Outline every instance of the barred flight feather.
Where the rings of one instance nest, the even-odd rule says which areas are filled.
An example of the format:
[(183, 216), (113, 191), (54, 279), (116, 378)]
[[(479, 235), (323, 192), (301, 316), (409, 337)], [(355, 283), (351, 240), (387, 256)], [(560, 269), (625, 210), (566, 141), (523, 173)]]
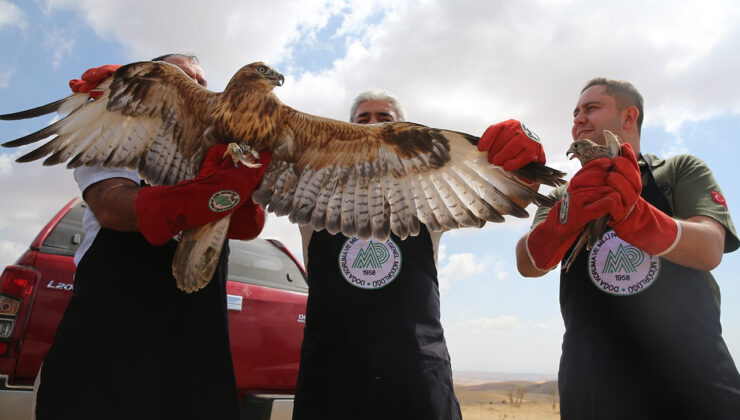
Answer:
[(417, 212), (420, 222), (428, 226), (433, 231), (439, 231), (443, 230), (442, 224), (437, 218), (427, 197), (427, 193), (416, 175), (408, 178), (408, 184), (410, 188), (409, 190), (417, 207)]
[(346, 182), (343, 187), (342, 191), (341, 214), (341, 224), (340, 231), (346, 236), (353, 236), (356, 232), (354, 214), (354, 206), (356, 182), (357, 178), (355, 172), (351, 171), (348, 175)]
[[(0, 120), (16, 120), (60, 112), (62, 119), (36, 132), (2, 145), (11, 148), (42, 141), (42, 145), (17, 159), (18, 163), (42, 159), (47, 166), (66, 162), (69, 168), (95, 164), (136, 169), (145, 181), (155, 184), (173, 184), (196, 175), (208, 150), (216, 142), (242, 142), (259, 152), (267, 148), (273, 156), (259, 187), (251, 199), (277, 215), (288, 215), (290, 220), (332, 233), (386, 239), (392, 232), (402, 238), (419, 234), (422, 224), (433, 231), (483, 225), (486, 221), (503, 222), (504, 216), (527, 217), (524, 205), (552, 201), (524, 186), (514, 175), (556, 186), (565, 174), (542, 165), (530, 165), (510, 174), (486, 162), (486, 154), (476, 149), (478, 138), (464, 133), (432, 128), (408, 122), (368, 125), (352, 124), (306, 114), (284, 105), (271, 90), (284, 81), (284, 77), (263, 63), (252, 63), (238, 70), (222, 93), (211, 92), (196, 84), (177, 66), (161, 62), (140, 62), (123, 66), (96, 87), (103, 94), (93, 101), (88, 94), (76, 94), (34, 109), (0, 116)], [(206, 249), (220, 251), (218, 241), (224, 236), (224, 226), (185, 231), (177, 252), (177, 267), (172, 267), (180, 287), (191, 292), (207, 283), (217, 262), (219, 251), (208, 257), (194, 254)]]

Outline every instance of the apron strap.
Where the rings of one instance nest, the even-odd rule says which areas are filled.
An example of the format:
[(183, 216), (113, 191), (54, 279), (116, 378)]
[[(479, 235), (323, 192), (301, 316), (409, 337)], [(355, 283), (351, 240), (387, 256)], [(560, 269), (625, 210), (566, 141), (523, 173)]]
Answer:
[(643, 187), (641, 193), (641, 197), (669, 216), (673, 217), (673, 212), (665, 196), (661, 191), (654, 177), (652, 167), (652, 160), (649, 156), (640, 154), (640, 156), (646, 164), (645, 166), (641, 166), (641, 172), (645, 169), (643, 174), (647, 182), (643, 183)]

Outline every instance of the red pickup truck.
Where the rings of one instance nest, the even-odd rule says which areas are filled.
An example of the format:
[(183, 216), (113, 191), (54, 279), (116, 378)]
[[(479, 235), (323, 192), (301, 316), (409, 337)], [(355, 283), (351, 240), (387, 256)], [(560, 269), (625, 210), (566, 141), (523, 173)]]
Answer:
[[(292, 411), (292, 395), (295, 389), (305, 317), (307, 287), (304, 268), (279, 241), (258, 239), (248, 241), (230, 241), (231, 250), (227, 288), (231, 344), (236, 378), (242, 404), (242, 419), (268, 419), (289, 418)], [(81, 199), (73, 199), (53, 217), (14, 265), (6, 266), (0, 277), (0, 410), (4, 420), (30, 418), (33, 382), (52, 341), (74, 286), (74, 271), (73, 254), (83, 239), (82, 216), (86, 206)]]

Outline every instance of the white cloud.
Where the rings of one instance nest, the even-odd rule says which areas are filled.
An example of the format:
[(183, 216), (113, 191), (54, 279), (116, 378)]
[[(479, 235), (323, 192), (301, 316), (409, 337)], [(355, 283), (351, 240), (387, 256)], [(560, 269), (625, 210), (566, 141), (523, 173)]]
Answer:
[(446, 256), (446, 246), (440, 246), (442, 253), (438, 256), (440, 269), (438, 274), (439, 290), (447, 290), (453, 283), (463, 281), (474, 275), (486, 271), (490, 263), (485, 260), (482, 261), (472, 254), (466, 253), (454, 254)]
[(266, 223), (264, 228), (260, 235), (261, 238), (270, 239), (276, 239), (282, 242), (290, 251), (297, 260), (303, 263), (303, 255), (301, 237), (297, 225), (290, 223), (287, 216), (282, 217), (278, 217), (272, 214), (268, 214)]
[(563, 332), (564, 330), (563, 320), (559, 318), (557, 319), (553, 319), (546, 321), (542, 322), (538, 322), (534, 324), (535, 329), (542, 331), (553, 332)]
[(61, 28), (53, 28), (44, 33), (44, 47), (49, 51), (51, 51), (53, 57), (52, 62), (52, 68), (56, 69), (61, 65), (63, 60), (74, 51), (75, 42), (74, 38)]
[(481, 317), (466, 320), (444, 327), (454, 370), (471, 370), (497, 372), (540, 373), (553, 373), (557, 371), (562, 336), (564, 329), (561, 319), (535, 322), (512, 315), (501, 315), (494, 317)]
[(459, 328), (470, 331), (471, 333), (479, 335), (498, 334), (506, 333), (520, 328), (521, 326), (520, 321), (515, 316), (507, 315), (504, 315), (494, 318), (487, 317), (469, 320), (460, 323), (454, 328)]
[(71, 172), (62, 166), (42, 167), (39, 163), (19, 164), (9, 161), (21, 155), (17, 152), (11, 155), (7, 154), (0, 155), (0, 194), (3, 198), (3, 206), (0, 215), (0, 235), (2, 242), (0, 249), (0, 267), (10, 264), (20, 256), (19, 251), (26, 249), (45, 224), (68, 202), (79, 194)]
[(135, 0), (46, 0), (48, 10), (72, 9), (81, 13), (87, 22), (102, 38), (115, 40), (121, 43), (127, 56), (133, 59), (145, 59), (169, 52), (180, 52), (193, 53), (199, 56), (210, 79), (208, 84), (216, 88), (223, 88), (230, 77), (239, 67), (254, 61), (264, 61), (273, 65), (278, 65), (288, 60), (292, 51), (291, 46), (296, 40), (311, 36), (317, 30), (324, 26), (331, 15), (337, 13), (346, 2), (335, 0), (300, 2), (285, 0), (277, 0), (269, 2), (246, 2), (238, 0), (222, 0), (212, 1), (205, 7), (182, 7), (186, 4), (176, 0), (151, 1)]
[[(740, 70), (740, 62), (729, 46), (737, 44), (740, 33), (734, 24), (739, 12), (728, 2), (682, 2), (678, 7), (672, 2), (640, 3), (641, 17), (610, 24), (614, 17), (622, 14), (623, 2), (593, 4), (588, 2), (546, 3), (528, 1), (512, 3), (482, 2), (471, 4), (428, 1), (404, 4), (408, 7), (395, 9), (364, 38), (351, 42), (347, 55), (313, 80), (342, 81), (348, 95), (372, 87), (384, 87), (397, 93), (404, 103), (413, 121), (480, 134), (488, 123), (514, 116), (524, 120), (544, 138), (548, 154), (558, 160), (570, 138), (571, 110), (582, 85), (591, 77), (601, 75), (632, 80), (645, 94), (648, 106), (646, 123), (676, 128), (688, 120), (706, 118), (740, 110), (739, 89), (731, 74)], [(685, 22), (699, 6), (715, 10), (705, 18), (693, 19), (691, 26), (694, 30), (685, 32), (677, 22)], [(696, 30), (707, 34), (698, 42), (684, 42)], [(334, 112), (335, 105), (328, 101), (323, 112)], [(335, 99), (347, 105), (351, 97)], [(710, 70), (721, 77), (711, 76)]]
[(0, 268), (4, 267), (11, 264), (17, 260), (27, 248), (27, 246), (23, 246), (16, 242), (2, 240), (0, 243)]
[(447, 251), (446, 253), (447, 248), (445, 244), (440, 244), (438, 249), (437, 258), (438, 265), (439, 265), (446, 261), (447, 255)]
[[(300, 2), (281, 0), (268, 3), (247, 3), (236, 0), (215, 0), (206, 8), (186, 8), (175, 0), (155, 2), (122, 0), (47, 0), (48, 9), (77, 9), (101, 37), (118, 40), (133, 60), (169, 51), (189, 51), (200, 55), (214, 88), (221, 88), (239, 66), (261, 59), (286, 72), (290, 82), (276, 92), (289, 106), (344, 120), (350, 100), (358, 92), (378, 86), (397, 92), (413, 121), (480, 134), (489, 123), (511, 117), (521, 118), (543, 137), (549, 156), (559, 155), (570, 138), (571, 110), (581, 86), (592, 76), (603, 75), (631, 80), (644, 92), (647, 102), (646, 123), (678, 128), (683, 122), (740, 111), (740, 89), (733, 76), (740, 71), (740, 57), (733, 52), (740, 39), (739, 10), (730, 0), (641, 2), (636, 0), (592, 3), (587, 1), (449, 2), (430, 0), (373, 3), (335, 0)], [(330, 42), (346, 44), (346, 55), (336, 58), (331, 68), (318, 73), (306, 73), (292, 57), (298, 41), (315, 42), (316, 33), (325, 27), (331, 15), (343, 19)], [(640, 13), (614, 23), (630, 7), (639, 8)]]
[(5, 88), (9, 86), (10, 79), (13, 74), (15, 71), (15, 69), (11, 68), (8, 69), (0, 70), (0, 89)]
[(11, 158), (12, 156), (8, 154), (0, 154), (0, 176), (4, 176), (9, 174), (11, 170), (12, 160)]
[(23, 11), (16, 5), (6, 0), (0, 0), (0, 31), (5, 27), (11, 26), (15, 26), (23, 30), (26, 28), (27, 24)]

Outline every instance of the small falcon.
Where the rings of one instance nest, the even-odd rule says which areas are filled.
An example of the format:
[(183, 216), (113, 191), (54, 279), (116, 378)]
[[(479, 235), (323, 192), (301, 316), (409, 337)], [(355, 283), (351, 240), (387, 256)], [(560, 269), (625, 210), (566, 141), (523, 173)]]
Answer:
[[(569, 159), (578, 158), (582, 166), (595, 159), (604, 158), (608, 158), (612, 159), (621, 154), (621, 147), (622, 143), (618, 136), (608, 130), (604, 130), (605, 145), (600, 145), (588, 139), (574, 141), (566, 152), (566, 156), (570, 155)], [(595, 243), (603, 236), (606, 231), (610, 216), (608, 215), (588, 222), (579, 236), (569, 256), (562, 266), (562, 270), (569, 271), (570, 267), (581, 250), (585, 245), (587, 250), (590, 250)]]
[[(432, 128), (408, 122), (359, 125), (306, 114), (284, 105), (271, 90), (283, 83), (285, 77), (260, 61), (239, 69), (222, 93), (212, 92), (194, 82), (179, 67), (163, 62), (137, 62), (119, 68), (96, 88), (100, 96), (91, 102), (89, 93), (78, 93), (38, 108), (0, 116), (2, 120), (24, 119), (55, 112), (66, 116), (39, 131), (2, 145), (16, 147), (48, 139), (44, 144), (17, 159), (20, 163), (44, 158), (45, 166), (67, 162), (67, 168), (98, 164), (136, 169), (145, 181), (154, 185), (170, 185), (195, 176), (209, 148), (218, 142), (238, 142), (249, 152), (235, 158), (250, 162), (250, 155), (268, 149), (273, 157), (252, 200), (278, 215), (287, 215), (292, 222), (350, 236), (387, 238), (391, 232), (402, 238), (418, 234), (421, 222), (433, 231), (484, 225), (485, 221), (504, 222), (504, 215), (528, 217), (523, 205), (551, 203), (548, 198), (526, 187), (517, 177), (543, 184), (559, 186), (565, 173), (534, 163), (512, 173), (487, 163), (486, 153), (477, 150), (478, 137), (459, 132)], [(196, 290), (208, 283), (228, 229), (228, 220), (183, 232), (172, 271), (183, 290)]]

